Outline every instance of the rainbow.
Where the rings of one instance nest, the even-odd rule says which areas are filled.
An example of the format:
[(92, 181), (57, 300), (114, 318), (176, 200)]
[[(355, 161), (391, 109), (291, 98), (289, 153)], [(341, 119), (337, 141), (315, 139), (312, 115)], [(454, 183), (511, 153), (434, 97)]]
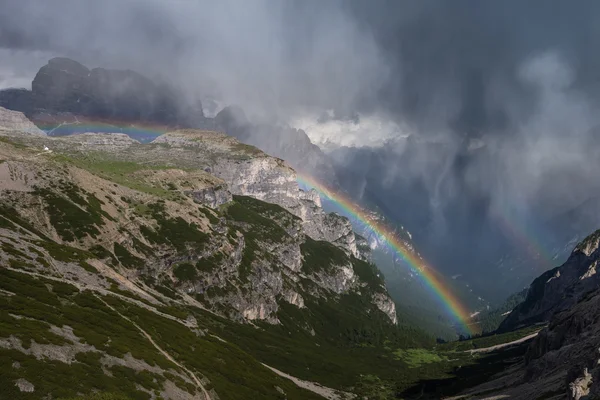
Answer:
[(176, 128), (164, 126), (163, 125), (144, 122), (131, 122), (112, 119), (102, 119), (77, 116), (71, 121), (58, 124), (52, 121), (47, 122), (37, 121), (37, 126), (48, 134), (68, 135), (87, 132), (104, 133), (123, 133), (137, 139), (140, 138), (153, 139), (169, 131), (175, 130)]
[[(450, 314), (454, 316), (457, 320), (470, 335), (476, 332), (469, 325), (470, 313), (443, 281), (442, 275), (430, 267), (401, 240), (396, 235), (393, 230), (379, 221), (375, 220), (365, 211), (349, 199), (346, 195), (328, 188), (307, 175), (297, 174), (299, 183), (315, 189), (322, 195), (338, 205), (348, 213), (361, 222), (366, 228), (375, 233), (386, 246), (407, 263), (416, 274), (421, 277), (426, 286), (439, 300)], [(58, 124), (46, 123), (38, 123), (38, 127), (50, 134), (54, 132), (64, 135), (87, 132), (110, 133), (123, 133), (135, 138), (154, 138), (175, 129), (160, 125), (137, 122), (133, 123), (124, 121), (92, 119), (77, 117), (74, 121)]]
[(536, 265), (545, 271), (553, 267), (555, 262), (554, 258), (548, 253), (536, 238), (540, 236), (535, 234), (527, 229), (521, 218), (514, 216), (514, 214), (507, 211), (502, 211), (497, 208), (491, 208), (490, 215), (502, 232), (513, 241), (516, 246), (526, 252), (532, 261), (536, 261)]
[(470, 318), (470, 312), (452, 292), (444, 282), (442, 276), (436, 271), (425, 263), (423, 259), (416, 254), (395, 234), (393, 230), (381, 222), (374, 219), (364, 210), (339, 191), (335, 191), (318, 182), (310, 176), (303, 174), (298, 174), (297, 178), (299, 183), (304, 186), (315, 189), (319, 193), (338, 205), (354, 218), (358, 220), (379, 237), (386, 246), (407, 263), (411, 268), (422, 280), (428, 289), (467, 332), (472, 335), (475, 333), (469, 322)]

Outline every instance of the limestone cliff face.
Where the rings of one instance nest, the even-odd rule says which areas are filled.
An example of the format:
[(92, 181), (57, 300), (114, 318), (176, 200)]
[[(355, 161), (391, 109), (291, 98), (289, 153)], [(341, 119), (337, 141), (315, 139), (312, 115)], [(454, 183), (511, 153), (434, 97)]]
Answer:
[(321, 201), (317, 192), (314, 189), (307, 192), (300, 190), (300, 202), (299, 215), (304, 222), (304, 228), (307, 235), (316, 240), (324, 240), (335, 244), (357, 258), (365, 259), (369, 255), (361, 253), (358, 249), (356, 239), (356, 235), (348, 218), (339, 215), (335, 213), (326, 213), (321, 206)]
[(211, 208), (217, 208), (222, 205), (228, 203), (232, 201), (232, 195), (225, 185), (219, 185), (215, 186), (210, 186), (205, 188), (201, 188), (194, 190), (188, 190), (184, 191), (185, 194), (192, 197), (196, 202), (209, 206)]
[[(5, 194), (2, 200), (33, 220), (39, 230), (59, 241), (84, 248), (100, 245), (129, 279), (147, 286), (166, 285), (184, 293), (207, 307), (237, 321), (261, 320), (277, 325), (282, 301), (301, 309), (320, 300), (332, 301), (350, 294), (366, 296), (373, 307), (372, 312), (383, 312), (392, 323), (396, 323), (395, 312), (384, 289), (363, 281), (356, 272), (359, 253), (350, 222), (344, 217), (323, 212), (317, 192), (303, 192), (297, 185), (295, 171), (280, 159), (274, 158), (221, 133), (189, 130), (169, 133), (148, 144), (142, 144), (121, 134), (85, 134), (59, 138), (47, 137), (18, 136), (11, 138), (34, 148), (50, 148), (24, 163), (13, 160), (11, 145), (7, 144), (0, 158), (12, 160), (1, 165), (8, 168), (5, 187), (17, 189)], [(69, 214), (78, 214), (80, 206), (89, 216), (68, 223), (84, 224), (68, 230), (63, 229)], [(69, 162), (62, 168), (52, 168), (56, 155)], [(50, 204), (61, 203), (68, 213)], [(53, 171), (49, 176), (41, 170)]]
[(295, 172), (281, 160), (269, 157), (263, 157), (237, 162), (231, 164), (230, 160), (218, 160), (213, 167), (212, 173), (227, 182), (232, 193), (254, 197), (260, 200), (280, 205), (291, 212), (297, 209), (299, 205), (299, 195)]
[[(229, 136), (212, 132), (180, 131), (163, 135), (152, 143), (172, 146), (183, 152), (193, 148), (221, 155), (213, 157), (205, 169), (227, 183), (227, 187), (233, 194), (250, 196), (257, 199), (279, 205), (302, 219), (305, 233), (313, 239), (329, 241), (337, 245), (355, 257), (363, 258), (366, 256), (360, 253), (356, 244), (356, 237), (349, 219), (332, 213), (328, 214), (323, 210), (318, 193), (313, 190), (306, 192), (299, 188), (295, 171), (281, 159), (269, 156), (254, 147), (241, 144)], [(223, 154), (223, 150), (229, 150), (234, 156)]]
[(377, 293), (373, 295), (373, 300), (378, 309), (385, 313), (393, 322), (395, 324), (397, 324), (397, 317), (395, 304), (391, 298), (385, 293)]

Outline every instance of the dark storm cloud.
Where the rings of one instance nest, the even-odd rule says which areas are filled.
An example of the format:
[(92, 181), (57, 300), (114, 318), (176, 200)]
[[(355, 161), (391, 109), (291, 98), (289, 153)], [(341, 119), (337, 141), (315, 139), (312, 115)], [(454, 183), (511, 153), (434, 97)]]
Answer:
[[(25, 50), (42, 50), (73, 57), (91, 66), (102, 66), (135, 69), (152, 76), (158, 75), (174, 81), (189, 91), (200, 92), (225, 102), (241, 104), (252, 113), (283, 117), (296, 107), (335, 108), (352, 109), (357, 98), (376, 92), (387, 73), (377, 46), (369, 32), (359, 29), (355, 20), (339, 1), (326, 2), (304, 1), (283, 2), (271, 0), (241, 1), (220, 1), (108, 0), (100, 2), (67, 0), (4, 0), (0, 12), (0, 47)], [(1, 63), (11, 63), (6, 57)]]
[(510, 121), (506, 104), (498, 96), (499, 88), (514, 95), (520, 106), (529, 110), (532, 106), (531, 89), (518, 78), (521, 65), (534, 55), (550, 51), (559, 53), (576, 72), (577, 79), (574, 83), (582, 89), (596, 92), (600, 69), (597, 49), (600, 44), (599, 25), (600, 3), (591, 1), (511, 1), (485, 2), (461, 0), (448, 2), (427, 0), (419, 2), (381, 1), (377, 2), (353, 2), (353, 11), (362, 24), (373, 31), (379, 45), (383, 50), (392, 73), (379, 97), (393, 114), (426, 127), (445, 116), (452, 128), (459, 131), (476, 131), (506, 128)]
[[(221, 1), (110, 0), (99, 2), (72, 0), (3, 0), (0, 10), (0, 47), (48, 51), (81, 59), (85, 62), (105, 66), (140, 69), (149, 74), (182, 78), (188, 87), (212, 91), (241, 105), (262, 103), (263, 107), (283, 116), (295, 107), (336, 109), (336, 114), (348, 116), (385, 110), (392, 118), (413, 125), (422, 134), (446, 129), (477, 135), (484, 130), (504, 130), (515, 126), (509, 108), (519, 108), (525, 115), (535, 104), (531, 88), (519, 79), (519, 67), (532, 56), (549, 51), (558, 52), (575, 71), (576, 80), (573, 84), (597, 97), (600, 65), (596, 50), (600, 44), (597, 26), (600, 4), (592, 1), (519, 1), (485, 2), (461, 0), (455, 1), (288, 1)], [(503, 99), (504, 93), (509, 93), (512, 99)]]

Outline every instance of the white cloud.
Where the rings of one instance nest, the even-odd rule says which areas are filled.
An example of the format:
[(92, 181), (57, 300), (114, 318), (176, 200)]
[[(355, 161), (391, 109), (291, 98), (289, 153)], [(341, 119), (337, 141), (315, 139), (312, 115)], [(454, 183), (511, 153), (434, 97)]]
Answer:
[(313, 143), (318, 145), (325, 150), (343, 146), (354, 147), (370, 146), (374, 147), (383, 145), (386, 141), (393, 138), (408, 137), (410, 134), (408, 128), (400, 125), (389, 119), (376, 115), (368, 115), (370, 116), (359, 115), (358, 121), (350, 120), (341, 120), (331, 119), (325, 122), (319, 122), (318, 117), (314, 115), (310, 116), (305, 116), (294, 118), (290, 123), (291, 126), (305, 131)]

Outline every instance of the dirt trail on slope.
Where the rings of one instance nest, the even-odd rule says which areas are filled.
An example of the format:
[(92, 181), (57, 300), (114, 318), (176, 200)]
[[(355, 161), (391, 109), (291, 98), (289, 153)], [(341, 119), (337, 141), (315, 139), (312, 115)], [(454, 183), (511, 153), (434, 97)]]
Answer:
[(310, 391), (319, 395), (329, 400), (336, 400), (353, 399), (356, 397), (353, 395), (348, 393), (344, 393), (331, 388), (326, 387), (314, 382), (306, 381), (287, 374), (265, 364), (261, 364), (264, 366), (274, 372), (280, 376), (290, 380), (297, 385), (297, 386)]
[[(59, 278), (14, 268), (10, 267), (3, 267), (8, 270), (29, 275), (70, 284), (76, 287), (81, 291), (87, 289), (97, 292), (104, 295), (112, 295), (134, 304), (141, 306), (156, 314), (178, 322), (186, 326), (190, 327), (188, 323), (170, 315), (162, 313), (147, 305), (141, 302), (107, 290), (95, 287), (85, 287), (79, 283), (65, 278)], [(124, 319), (131, 323), (160, 353), (184, 371), (185, 371), (201, 390), (206, 400), (213, 400), (208, 392), (193, 372), (179, 363), (168, 353), (155, 343), (151, 336), (132, 320), (122, 314), (109, 304), (104, 301), (100, 296), (94, 295), (108, 307)]]
[(125, 316), (113, 307), (107, 303), (100, 297), (96, 296), (102, 302), (113, 311), (115, 312), (124, 319), (131, 323), (158, 351), (170, 361), (186, 372), (193, 380), (200, 389), (201, 389), (206, 400), (213, 400), (208, 392), (204, 387), (201, 382), (193, 372), (181, 364), (176, 361), (171, 355), (160, 347), (152, 338), (149, 334), (145, 331), (136, 323), (129, 318)]
[(149, 305), (136, 299), (96, 286), (90, 286), (84, 285), (79, 282), (64, 278), (41, 274), (39, 273), (11, 267), (2, 267), (8, 270), (33, 276), (65, 283), (73, 285), (80, 291), (87, 290), (105, 295), (117, 297), (122, 300), (128, 302), (152, 312), (160, 316), (179, 323), (189, 328), (197, 328), (197, 324), (184, 320), (182, 320), (172, 315), (164, 313)]
[(541, 331), (537, 331), (533, 333), (524, 337), (511, 342), (495, 345), (490, 347), (477, 349), (467, 350), (464, 352), (475, 353), (484, 353), (493, 351), (497, 350), (514, 345), (522, 343), (533, 338)]

